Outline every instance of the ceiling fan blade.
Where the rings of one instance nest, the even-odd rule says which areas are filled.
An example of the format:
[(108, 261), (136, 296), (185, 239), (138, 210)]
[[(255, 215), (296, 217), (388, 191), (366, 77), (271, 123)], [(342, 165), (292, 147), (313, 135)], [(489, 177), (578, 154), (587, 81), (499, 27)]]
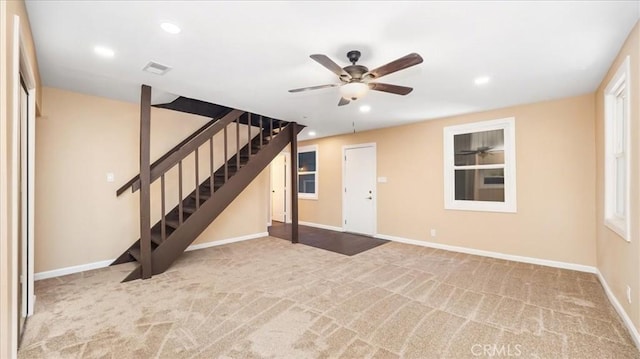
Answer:
[(287, 92), (294, 93), (301, 92), (326, 88), (335, 87), (340, 86), (337, 84), (329, 84), (325, 85), (321, 85), (308, 87), (293, 89), (292, 89)]
[(424, 62), (422, 58), (418, 53), (412, 53), (407, 55), (396, 60), (381, 66), (368, 72), (363, 76), (367, 77), (378, 78), (398, 71)]
[(339, 102), (338, 105), (338, 106), (342, 106), (346, 105), (350, 103), (350, 100), (344, 99), (346, 98), (341, 97)]
[(409, 87), (395, 85), (383, 83), (368, 83), (369, 87), (373, 90), (391, 93), (399, 95), (406, 95), (412, 92), (413, 88)]
[(345, 71), (337, 64), (327, 56), (322, 54), (314, 54), (310, 56), (311, 58), (340, 77), (346, 77), (347, 79), (351, 79), (351, 75), (350, 75)]

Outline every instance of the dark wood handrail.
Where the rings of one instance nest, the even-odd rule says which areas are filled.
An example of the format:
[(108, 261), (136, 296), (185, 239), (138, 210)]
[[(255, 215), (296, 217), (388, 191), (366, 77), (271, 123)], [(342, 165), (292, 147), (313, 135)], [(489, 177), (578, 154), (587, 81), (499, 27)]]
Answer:
[[(151, 184), (162, 175), (181, 161), (210, 139), (217, 133), (225, 128), (230, 123), (246, 112), (239, 110), (233, 110), (224, 116), (202, 132), (193, 137), (193, 138), (178, 149), (165, 157), (163, 161), (159, 162), (155, 167), (151, 168)], [(132, 192), (137, 191), (140, 187), (140, 181), (138, 179), (131, 184)]]
[[(156, 167), (159, 163), (165, 160), (168, 156), (175, 152), (190, 141), (199, 134), (214, 124), (219, 119), (215, 119), (208, 122), (175, 146), (165, 154), (150, 165), (152, 169)], [(116, 194), (119, 196), (132, 186), (134, 182), (139, 181), (139, 174), (132, 178), (124, 185), (117, 190)]]

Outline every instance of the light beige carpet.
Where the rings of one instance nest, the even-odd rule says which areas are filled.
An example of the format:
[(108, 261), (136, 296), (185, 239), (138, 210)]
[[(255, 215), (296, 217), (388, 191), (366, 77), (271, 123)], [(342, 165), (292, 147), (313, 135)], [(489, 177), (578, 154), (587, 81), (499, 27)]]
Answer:
[(19, 354), (20, 358), (396, 358), (476, 358), (480, 357), (567, 358), (640, 358), (639, 354), (594, 275), (394, 243), (389, 243), (352, 257), (271, 238), (266, 238), (186, 253), (168, 272), (149, 280), (119, 283), (133, 266), (129, 264), (36, 282), (36, 314), (29, 319)]

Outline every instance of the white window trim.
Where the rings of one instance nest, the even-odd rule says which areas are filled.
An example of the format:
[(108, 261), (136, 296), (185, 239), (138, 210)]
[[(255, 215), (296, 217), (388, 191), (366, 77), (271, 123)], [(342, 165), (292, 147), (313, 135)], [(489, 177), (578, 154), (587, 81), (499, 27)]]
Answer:
[[(309, 146), (305, 146), (297, 148), (297, 156), (301, 153), (315, 151), (316, 163), (316, 168), (314, 172), (315, 176), (315, 193), (300, 193), (298, 187), (298, 199), (308, 199), (317, 200), (319, 191), (319, 172), (318, 149), (318, 145), (311, 145)], [(300, 174), (310, 174), (306, 172), (302, 172), (298, 171), (298, 179)], [(298, 167), (299, 165), (299, 161), (297, 161)]]
[[(630, 179), (630, 113), (631, 109), (630, 105), (631, 99), (630, 95), (631, 81), (630, 58), (628, 55), (618, 69), (615, 74), (606, 87), (604, 93), (605, 115), (604, 121), (605, 143), (604, 159), (605, 169), (605, 187), (604, 200), (605, 204), (604, 217), (604, 221), (605, 225), (616, 233), (626, 241), (630, 242)], [(616, 155), (614, 135), (615, 135), (613, 119), (615, 112), (615, 101), (618, 95), (623, 92), (626, 99), (625, 117), (623, 120), (623, 126), (625, 130), (625, 147), (623, 151), (625, 158), (625, 217), (615, 215), (616, 183), (615, 165)]]
[[(456, 210), (499, 212), (513, 213), (517, 212), (516, 194), (516, 168), (515, 125), (515, 117), (508, 118), (444, 127), (444, 199), (445, 209)], [(505, 152), (504, 154), (505, 162), (504, 166), (505, 184), (505, 202), (481, 201), (455, 200), (454, 151), (454, 135), (495, 130), (499, 130), (504, 129)], [(490, 168), (490, 165), (483, 165), (482, 168)], [(464, 166), (472, 169), (476, 166)], [(502, 168), (502, 165), (497, 166)]]

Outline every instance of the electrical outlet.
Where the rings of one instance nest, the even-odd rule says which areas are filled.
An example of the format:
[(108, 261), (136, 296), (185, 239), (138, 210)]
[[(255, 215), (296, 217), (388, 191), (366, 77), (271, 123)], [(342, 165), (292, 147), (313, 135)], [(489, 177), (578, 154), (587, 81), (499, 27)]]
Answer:
[(109, 173), (106, 174), (106, 181), (110, 183), (115, 181), (115, 178), (114, 173), (109, 172)]
[(431, 237), (436, 237), (436, 229), (431, 229), (430, 232)]
[(631, 297), (631, 289), (629, 285), (626, 286), (626, 291), (627, 299), (628, 303), (631, 303), (632, 302)]

